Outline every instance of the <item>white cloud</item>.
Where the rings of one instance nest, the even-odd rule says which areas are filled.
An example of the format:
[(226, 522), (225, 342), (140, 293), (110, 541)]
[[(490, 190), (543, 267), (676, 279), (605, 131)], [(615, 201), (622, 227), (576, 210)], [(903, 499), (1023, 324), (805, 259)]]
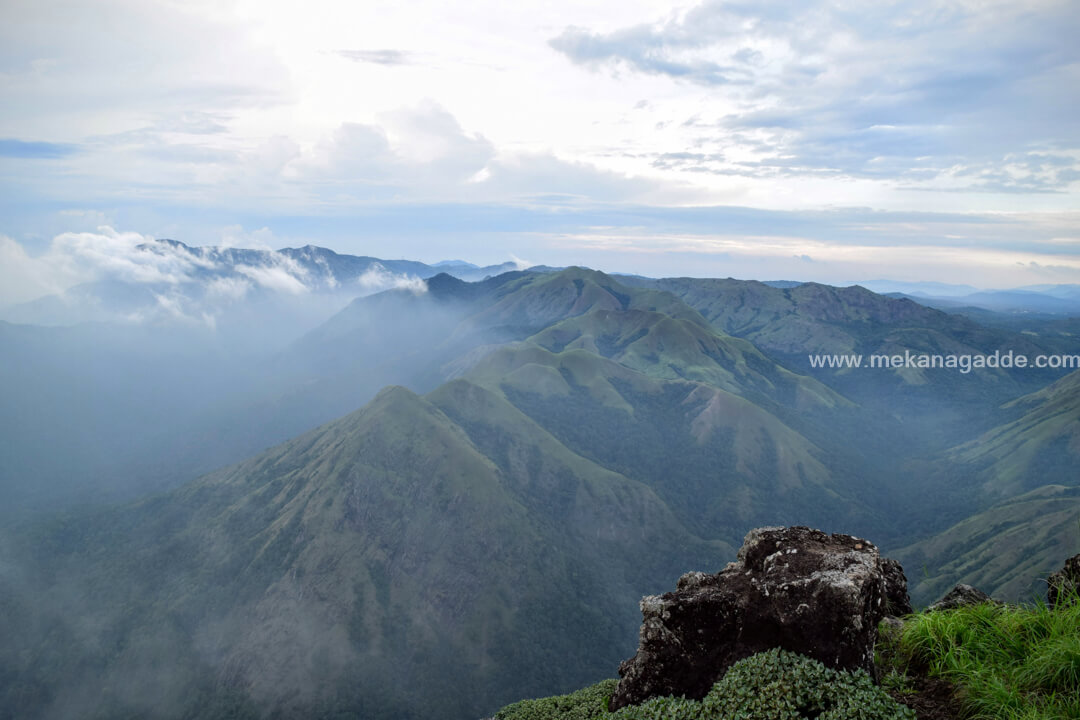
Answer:
[(6, 236), (0, 235), (0, 307), (11, 305), (46, 295), (60, 292), (78, 282), (78, 275), (72, 272), (74, 268), (53, 266), (49, 261), (29, 256), (21, 244)]
[(133, 232), (119, 232), (105, 225), (96, 232), (64, 233), (55, 238), (45, 258), (52, 265), (69, 267), (72, 274), (84, 274), (84, 281), (110, 279), (126, 282), (154, 284), (176, 284), (190, 281), (192, 272), (197, 268), (213, 268), (213, 262), (190, 252), (183, 246), (154, 242), (154, 238)]
[[(7, 305), (23, 302), (45, 295), (61, 293), (78, 284), (102, 281), (113, 281), (160, 287), (205, 283), (208, 295), (217, 300), (242, 299), (255, 285), (279, 293), (298, 294), (306, 292), (307, 271), (289, 257), (266, 252), (267, 265), (261, 266), (240, 264), (230, 269), (212, 252), (167, 241), (157, 241), (153, 237), (134, 232), (123, 232), (104, 226), (93, 232), (70, 232), (57, 235), (43, 254), (31, 257), (19, 243), (8, 237), (0, 236), (0, 284), (3, 288), (0, 304)], [(226, 229), (223, 239), (245, 247), (264, 245), (273, 237), (266, 228), (245, 234), (240, 227)], [(177, 294), (159, 294), (157, 301), (161, 309), (170, 313), (183, 312)], [(230, 271), (240, 275), (216, 276)]]
[(249, 279), (234, 277), (220, 277), (212, 280), (207, 284), (206, 293), (209, 300), (214, 303), (235, 301), (243, 299), (249, 293), (253, 286)]
[(283, 265), (264, 267), (257, 267), (245, 265), (236, 265), (235, 270), (254, 281), (257, 285), (273, 291), (296, 295), (308, 292), (308, 288), (299, 276)]
[(427, 285), (423, 280), (415, 276), (392, 273), (383, 266), (376, 264), (357, 278), (356, 284), (367, 294), (384, 291), (390, 289), (406, 289), (418, 294), (427, 292)]
[(68, 232), (57, 235), (43, 254), (32, 258), (20, 244), (9, 238), (0, 238), (1, 269), (5, 304), (21, 302), (45, 295), (62, 292), (78, 284), (108, 279), (126, 282), (150, 284), (174, 284), (189, 281), (193, 270), (210, 267), (212, 263), (179, 247), (154, 242), (152, 237), (132, 232), (119, 232), (104, 225), (95, 232)]

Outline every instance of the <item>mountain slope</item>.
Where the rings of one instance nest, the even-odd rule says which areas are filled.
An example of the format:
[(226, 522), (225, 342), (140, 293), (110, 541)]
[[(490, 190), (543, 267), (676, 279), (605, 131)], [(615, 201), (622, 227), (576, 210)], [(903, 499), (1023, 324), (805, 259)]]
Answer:
[(949, 528), (897, 552), (898, 557), (925, 569), (925, 575), (913, 590), (925, 600), (934, 599), (956, 582), (966, 582), (1002, 598), (1023, 599), (1043, 591), (1038, 582), (1080, 548), (1080, 482), (1076, 470), (1080, 465), (1080, 372), (1075, 372), (1041, 390), (1006, 404), (1001, 410), (1009, 420), (941, 456), (929, 471), (931, 481), (968, 500), (970, 515)]
[[(79, 484), (92, 499), (108, 478), (123, 479), (124, 492), (165, 487), (222, 463), (231, 462), (362, 406), (386, 385), (402, 384), (424, 393), (465, 372), (494, 347), (542, 333), (558, 323), (582, 318), (576, 331), (572, 324), (552, 333), (579, 332), (625, 344), (615, 360), (659, 378), (698, 380), (740, 394), (792, 423), (798, 413), (843, 408), (847, 403), (816, 381), (789, 373), (745, 342), (717, 333), (692, 309), (667, 292), (627, 287), (602, 273), (572, 267), (556, 273), (508, 273), (471, 284), (441, 273), (417, 288), (391, 290), (357, 299), (271, 360), (215, 346), (217, 333), (193, 326), (182, 333), (168, 327), (30, 328), (0, 325), (0, 331), (12, 338), (9, 363), (0, 359), (0, 372), (10, 416), (2, 419), (12, 429), (0, 481), (12, 509), (29, 502), (6, 491), (29, 486), (24, 479), (34, 468), (43, 499), (55, 496), (54, 489)], [(46, 448), (19, 429), (33, 428), (37, 438), (60, 436), (60, 448)], [(64, 337), (39, 349), (34, 333)], [(83, 407), (76, 401), (93, 388), (109, 388), (108, 394), (92, 394)], [(172, 358), (171, 335), (177, 335), (183, 361)], [(150, 423), (140, 408), (159, 408)], [(124, 447), (104, 454), (99, 450), (120, 442)], [(631, 343), (624, 343), (627, 333), (643, 334)], [(150, 374), (145, 384), (126, 382)], [(113, 420), (84, 421), (89, 414)], [(101, 361), (85, 362), (98, 353)]]
[[(256, 415), (289, 418), (293, 432), (346, 412), (369, 399), (384, 384), (403, 384), (423, 393), (445, 381), (461, 375), (487, 353), (506, 343), (527, 340), (558, 350), (566, 346), (568, 334), (599, 336), (604, 347), (589, 347), (599, 354), (610, 350), (603, 342), (612, 334), (616, 343), (629, 333), (639, 334), (634, 344), (620, 352), (617, 361), (658, 377), (696, 379), (743, 394), (769, 406), (770, 411), (808, 411), (850, 407), (849, 403), (815, 380), (786, 371), (745, 341), (719, 334), (694, 310), (668, 292), (627, 287), (606, 274), (576, 267), (553, 273), (513, 272), (470, 284), (442, 274), (426, 281), (426, 292), (395, 290), (357, 299), (329, 321), (299, 340), (277, 360), (280, 372), (288, 378), (287, 391), (276, 394), (274, 408)], [(654, 354), (658, 343), (667, 349), (660, 355)]]
[[(486, 349), (465, 366), (461, 375), (422, 398), (403, 388), (386, 389), (362, 410), (157, 499), (21, 533), (2, 559), (21, 579), (0, 592), (13, 641), (0, 663), (6, 687), (49, 689), (3, 698), (23, 717), (45, 716), (64, 703), (88, 704), (99, 716), (151, 712), (135, 687), (153, 687), (165, 698), (163, 716), (183, 716), (187, 702), (316, 716), (345, 708), (371, 717), (476, 717), (515, 697), (566, 690), (601, 676), (629, 651), (639, 614), (630, 599), (670, 584), (685, 567), (719, 568), (748, 526), (780, 522), (853, 527), (877, 525), (880, 513), (853, 493), (856, 477), (832, 472), (829, 454), (758, 403), (779, 407), (804, 395), (828, 413), (847, 406), (828, 391), (777, 367), (745, 342), (719, 336), (683, 304), (665, 293), (622, 293), (621, 286), (571, 272), (561, 278), (514, 277), (479, 288), (440, 280), (430, 297), (389, 295), (365, 303), (429, 302), (446, 292), (463, 313), (500, 308), (463, 334), (448, 323), (446, 346), (482, 327), (513, 335), (580, 309), (583, 330), (600, 321), (618, 331), (638, 324), (644, 349), (620, 355), (637, 369), (581, 347), (554, 352), (529, 339)], [(705, 382), (662, 377), (687, 361), (711, 368)], [(321, 340), (362, 338), (367, 325), (346, 323), (346, 315)], [(649, 362), (652, 341), (673, 348), (664, 362)], [(47, 643), (29, 629), (52, 626)], [(632, 307), (668, 307), (673, 315)]]
[(827, 465), (836, 459), (762, 407), (722, 389), (696, 382), (663, 380), (638, 372), (585, 350), (564, 350), (557, 354), (528, 342), (504, 347), (486, 356), (464, 377), (503, 394), (507, 400), (554, 435), (566, 448), (652, 487), (687, 526), (705, 537), (719, 537), (735, 544), (748, 526), (771, 523), (832, 525), (838, 523), (868, 524), (877, 514), (860, 498), (868, 486), (864, 479), (833, 471)]
[(694, 316), (674, 317), (666, 313), (647, 310), (614, 310), (600, 309), (554, 324), (530, 339), (534, 342), (556, 353), (565, 349), (581, 349), (601, 355), (632, 369), (663, 379), (682, 379), (698, 381), (732, 392), (767, 399), (801, 410), (852, 406), (849, 402), (816, 380), (790, 372), (767, 358), (749, 342), (717, 333)]
[(926, 604), (940, 598), (956, 583), (970, 584), (1001, 600), (1027, 601), (1044, 596), (1046, 576), (1060, 568), (1065, 560), (1080, 551), (1080, 488), (1048, 485), (1003, 501), (984, 511), (971, 516), (945, 531), (927, 539), (888, 553), (903, 564), (907, 572), (910, 591), (915, 604)]
[[(471, 284), (440, 274), (418, 287), (361, 298), (291, 347), (251, 388), (183, 441), (195, 450), (263, 443), (364, 404), (357, 410), (242, 462), (142, 502), (26, 524), (0, 540), (0, 717), (229, 717), (258, 715), (387, 718), (476, 718), (517, 697), (561, 692), (604, 677), (627, 654), (640, 618), (634, 599), (670, 585), (686, 569), (718, 570), (751, 526), (804, 524), (870, 536), (901, 546), (931, 573), (926, 592), (959, 575), (1015, 590), (1027, 557), (1050, 558), (1033, 543), (1001, 565), (986, 562), (1005, 529), (1015, 526), (1045, 545), (1064, 537), (1075, 500), (1070, 488), (1048, 487), (992, 507), (969, 492), (968, 475), (949, 483), (956, 468), (980, 469), (978, 458), (948, 456), (935, 475), (911, 472), (927, 458), (892, 415), (853, 404), (822, 381), (793, 372), (749, 339), (732, 337), (666, 289), (631, 287), (602, 273), (573, 268), (547, 274), (514, 272)], [(726, 299), (705, 307), (746, 321), (739, 331), (776, 339), (795, 328), (858, 350), (906, 337), (948, 335), (951, 321), (917, 306), (896, 306), (859, 292), (760, 286), (792, 306), (741, 310)], [(1001, 461), (1015, 458), (1032, 438), (1070, 438), (1075, 382), (1064, 381), (1001, 411), (1020, 429), (1000, 431)], [(851, 386), (882, 405), (896, 389), (869, 376)], [(1063, 464), (1042, 485), (1061, 480), (1070, 471)], [(911, 540), (944, 531), (921, 547)], [(938, 504), (935, 488), (955, 494)], [(977, 509), (983, 514), (946, 529)]]
[(1063, 336), (1042, 336), (982, 326), (965, 317), (926, 307), (910, 300), (886, 297), (857, 286), (838, 288), (809, 282), (792, 287), (774, 287), (761, 282), (726, 279), (669, 278), (660, 280), (627, 279), (627, 283), (670, 291), (700, 312), (717, 330), (746, 339), (795, 372), (808, 374), (866, 408), (894, 417), (920, 432), (922, 442), (940, 450), (969, 438), (973, 426), (983, 431), (993, 425), (995, 407), (1062, 377), (1064, 371), (979, 368), (967, 373), (950, 370), (907, 367), (889, 369), (812, 367), (808, 355), (946, 355), (985, 355), (997, 351), (1032, 357), (1045, 353), (1076, 352), (1076, 339)]
[[(84, 717), (114, 717), (131, 712), (149, 717), (181, 717), (205, 705), (200, 717), (226, 716), (228, 706), (317, 717), (345, 708), (371, 718), (476, 717), (517, 696), (570, 687), (599, 677), (628, 650), (637, 613), (632, 598), (673, 579), (684, 565), (718, 567), (732, 555), (730, 546), (703, 542), (685, 531), (652, 490), (569, 452), (500, 397), (460, 379), (427, 401), (402, 388), (388, 388), (363, 410), (158, 499), (27, 530), (4, 544), (5, 577), (19, 580), (0, 585), (5, 647), (0, 653), (4, 707), (19, 717), (46, 717), (78, 705)], [(470, 439), (491, 422), (501, 430), (498, 452)], [(155, 688), (156, 704), (136, 688)], [(453, 408), (459, 420), (451, 420), (437, 404)]]
[(951, 457), (955, 462), (965, 465), (980, 479), (982, 490), (995, 497), (1009, 496), (1038, 487), (1047, 481), (1070, 476), (1076, 480), (1075, 470), (1080, 466), (1080, 370), (1036, 392), (1005, 404), (1003, 410), (1013, 415), (1024, 413), (1017, 418), (990, 430), (975, 439), (953, 450)]

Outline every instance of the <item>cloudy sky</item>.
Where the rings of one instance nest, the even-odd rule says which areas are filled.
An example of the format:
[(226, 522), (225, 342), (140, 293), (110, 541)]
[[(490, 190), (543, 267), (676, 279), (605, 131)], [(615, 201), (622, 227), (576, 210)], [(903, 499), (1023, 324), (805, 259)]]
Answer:
[(943, 281), (987, 287), (1080, 282), (1080, 10), (1075, 0), (912, 2), (655, 2), (651, 0), (392, 2), (242, 0), (13, 0), (0, 4), (0, 282), (10, 303), (54, 288), (51, 270), (74, 237), (170, 237), (195, 245), (283, 246), (322, 245), (343, 252), (429, 261), (460, 258), (483, 264), (510, 259), (658, 275), (704, 275), (844, 282), (882, 278)]

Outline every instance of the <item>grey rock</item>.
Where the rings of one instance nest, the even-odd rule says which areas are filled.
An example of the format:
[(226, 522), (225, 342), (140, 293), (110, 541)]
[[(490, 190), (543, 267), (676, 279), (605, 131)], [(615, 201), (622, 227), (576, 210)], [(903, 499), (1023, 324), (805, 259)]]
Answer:
[(950, 610), (966, 606), (975, 605), (988, 602), (993, 603), (998, 602), (982, 591), (967, 584), (958, 584), (937, 602), (928, 606), (927, 610), (932, 611)]
[(1076, 595), (1080, 590), (1080, 553), (1067, 560), (1061, 570), (1050, 575), (1048, 579), (1047, 599), (1049, 607), (1056, 607), (1060, 604), (1064, 605), (1070, 601), (1075, 601)]
[(886, 589), (886, 614), (895, 617), (912, 614), (914, 612), (907, 589), (907, 581), (901, 564), (897, 561), (890, 558), (882, 558), (882, 565)]
[[(718, 574), (689, 573), (680, 578), (677, 591), (641, 599), (643, 617), (637, 654), (619, 666), (621, 680), (609, 706), (613, 710), (665, 694), (701, 699), (732, 664), (753, 654), (778, 647), (806, 655), (834, 668), (874, 672), (873, 658), (878, 622), (886, 615), (886, 569), (876, 547), (865, 540), (848, 535), (826, 533), (804, 527), (765, 527), (749, 532), (736, 560)], [(903, 573), (893, 569), (894, 595), (899, 596)]]

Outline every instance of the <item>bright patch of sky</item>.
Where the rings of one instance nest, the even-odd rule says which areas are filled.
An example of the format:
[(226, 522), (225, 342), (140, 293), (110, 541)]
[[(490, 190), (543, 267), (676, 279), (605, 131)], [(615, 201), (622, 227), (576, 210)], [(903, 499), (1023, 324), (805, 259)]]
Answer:
[[(0, 230), (5, 258), (56, 257), (69, 235), (102, 227), (198, 245), (235, 244), (252, 232), (281, 246), (315, 244), (351, 253), (434, 261), (456, 256), (485, 265), (515, 256), (550, 265), (583, 263), (600, 269), (658, 275), (710, 275), (837, 282), (885, 277), (1000, 287), (1080, 280), (1080, 17), (1071, 0), (907, 2), (533, 2), (368, 2), (241, 0), (41, 0), (0, 7)], [(12, 275), (22, 262), (0, 266), (0, 282), (23, 287)]]

